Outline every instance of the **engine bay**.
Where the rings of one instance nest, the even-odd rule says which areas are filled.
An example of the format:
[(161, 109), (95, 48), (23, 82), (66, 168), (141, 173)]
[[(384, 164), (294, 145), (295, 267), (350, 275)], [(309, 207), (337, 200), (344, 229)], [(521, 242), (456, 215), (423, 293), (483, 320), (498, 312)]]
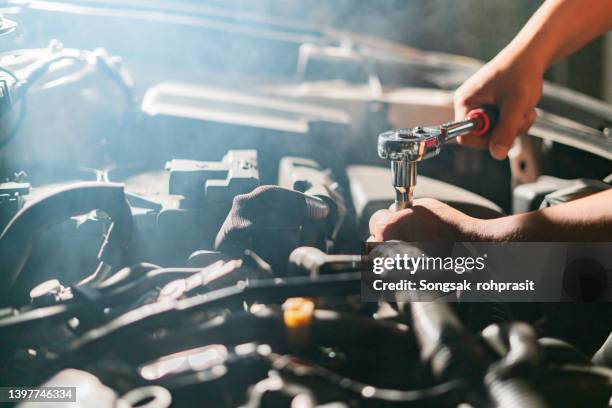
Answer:
[[(31, 6), (14, 6), (23, 31), (15, 42), (2, 36), (0, 116), (0, 385), (8, 386), (77, 387), (77, 406), (346, 407), (373, 406), (608, 406), (612, 392), (612, 315), (607, 303), (511, 304), (497, 303), (361, 302), (361, 272), (369, 267), (363, 253), (371, 215), (394, 202), (388, 163), (376, 155), (376, 136), (384, 130), (452, 120), (452, 91), (481, 64), (467, 58), (427, 52), (340, 32), (325, 32), (285, 22), (263, 22), (249, 15), (230, 16), (209, 8), (172, 9), (160, 35), (151, 5), (110, 6), (91, 1), (87, 6), (43, 1)], [(547, 83), (535, 127), (520, 140), (509, 160), (495, 161), (486, 152), (453, 145), (420, 166), (416, 197), (433, 197), (480, 219), (530, 211), (610, 187), (612, 171), (612, 106)], [(56, 37), (54, 26), (32, 23), (46, 15), (75, 29)], [(186, 57), (170, 38), (196, 31), (182, 47), (204, 44)], [(119, 19), (129, 17), (134, 34), (110, 42), (110, 30), (126, 30)], [(233, 65), (237, 42), (260, 53), (240, 51), (245, 62)], [(95, 48), (90, 33), (108, 23)], [(389, 48), (403, 50), (390, 57)]]

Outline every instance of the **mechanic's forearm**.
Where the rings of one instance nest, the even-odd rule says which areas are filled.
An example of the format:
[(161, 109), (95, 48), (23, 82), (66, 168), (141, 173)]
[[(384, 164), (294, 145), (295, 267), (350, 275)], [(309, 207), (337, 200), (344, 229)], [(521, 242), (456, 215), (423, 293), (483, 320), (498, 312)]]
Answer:
[(482, 221), (478, 228), (479, 239), (495, 241), (612, 241), (612, 189), (556, 206), (528, 213)]
[(573, 53), (598, 36), (612, 29), (612, 3), (608, 0), (547, 0), (530, 19), (520, 32), (502, 52), (500, 58), (521, 59), (533, 65), (534, 69), (544, 72), (549, 66)]

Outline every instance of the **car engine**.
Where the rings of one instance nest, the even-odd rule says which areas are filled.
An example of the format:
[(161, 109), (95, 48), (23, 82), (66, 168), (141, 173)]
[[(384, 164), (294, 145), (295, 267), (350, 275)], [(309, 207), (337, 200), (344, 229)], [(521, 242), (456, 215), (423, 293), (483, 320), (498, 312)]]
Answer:
[[(394, 202), (388, 163), (376, 155), (376, 136), (384, 130), (452, 120), (452, 91), (481, 65), (477, 61), (451, 55), (421, 51), (383, 40), (229, 12), (223, 8), (173, 5), (163, 12), (144, 2), (41, 2), (8, 2), (3, 24), (18, 20), (20, 32), (1, 35), (0, 74), (0, 382), (3, 387), (76, 387), (76, 401), (58, 406), (204, 406), (217, 407), (506, 406), (608, 406), (612, 392), (612, 313), (607, 303), (399, 302), (362, 302), (362, 272), (370, 268), (366, 248), (370, 216)], [(609, 188), (612, 181), (612, 106), (561, 87), (547, 83), (535, 126), (517, 143), (509, 160), (495, 161), (485, 152), (452, 145), (420, 166), (416, 197), (433, 197), (478, 218), (492, 218), (553, 205)]]

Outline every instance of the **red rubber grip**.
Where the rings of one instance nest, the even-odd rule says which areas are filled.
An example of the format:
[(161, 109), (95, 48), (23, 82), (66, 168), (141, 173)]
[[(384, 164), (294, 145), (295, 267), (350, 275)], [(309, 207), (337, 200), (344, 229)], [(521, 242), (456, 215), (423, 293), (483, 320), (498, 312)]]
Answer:
[(487, 112), (483, 109), (479, 108), (473, 110), (468, 113), (468, 118), (475, 120), (475, 127), (472, 131), (471, 134), (478, 137), (483, 136), (491, 129), (491, 121)]
[(490, 132), (495, 126), (498, 120), (499, 116), (499, 112), (498, 108), (492, 105), (483, 105), (482, 107), (477, 109), (471, 110), (468, 114), (468, 118), (473, 119), (474, 121), (474, 130), (470, 133), (475, 136), (483, 136)]

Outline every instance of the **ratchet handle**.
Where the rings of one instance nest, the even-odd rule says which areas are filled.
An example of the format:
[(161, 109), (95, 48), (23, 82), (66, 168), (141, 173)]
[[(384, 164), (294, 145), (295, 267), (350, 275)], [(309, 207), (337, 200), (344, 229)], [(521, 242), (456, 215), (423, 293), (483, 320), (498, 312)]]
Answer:
[(474, 120), (474, 128), (471, 132), (472, 135), (477, 136), (483, 136), (490, 132), (494, 127), (499, 117), (499, 112), (498, 108), (492, 105), (485, 105), (480, 108), (471, 110), (468, 114), (468, 118)]

